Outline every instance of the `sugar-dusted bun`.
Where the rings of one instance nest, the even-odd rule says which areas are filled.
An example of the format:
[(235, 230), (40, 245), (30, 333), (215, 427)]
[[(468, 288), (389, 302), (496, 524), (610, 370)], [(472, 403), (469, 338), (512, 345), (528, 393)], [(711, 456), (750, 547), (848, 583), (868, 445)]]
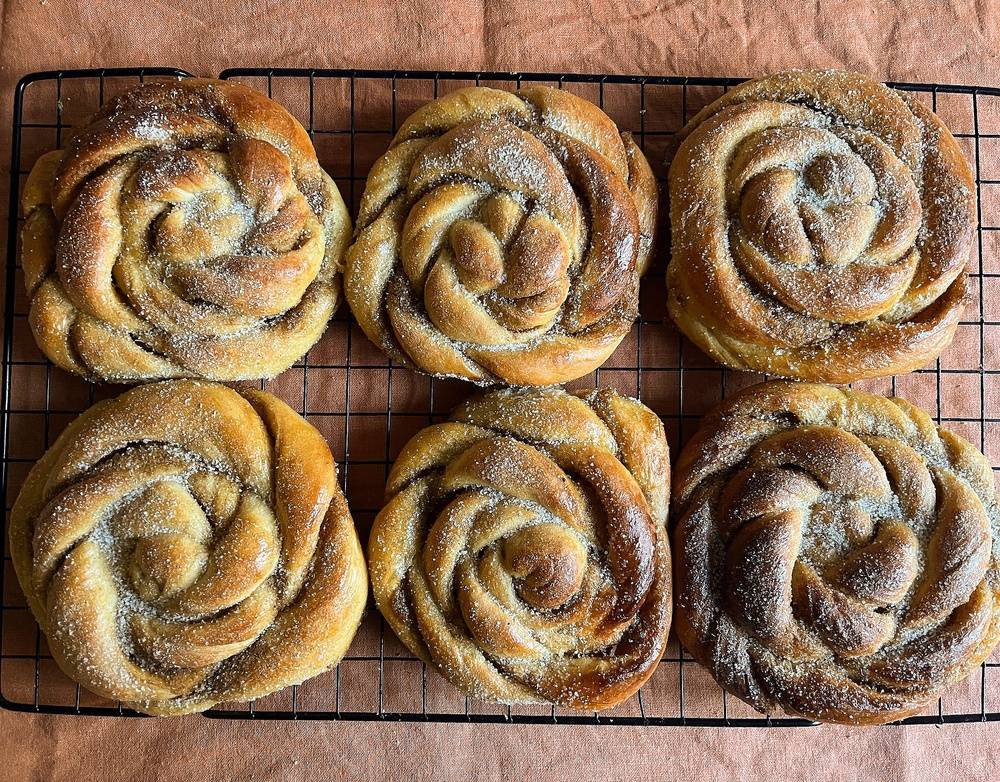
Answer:
[(66, 149), (42, 156), (31, 171), (23, 196), (22, 264), (30, 305), (29, 321), (40, 348), (54, 364), (89, 379), (122, 382), (180, 377), (228, 380), (270, 377), (286, 369), (320, 338), (339, 301), (342, 256), (350, 237), (350, 219), (337, 187), (320, 167), (307, 132), (282, 106), (238, 83), (191, 79), (142, 85), (113, 99), (71, 139)]
[(366, 602), (367, 584), (362, 552), (329, 449), (319, 432), (273, 395), (254, 390), (241, 393), (213, 383), (180, 380), (140, 386), (94, 406), (73, 422), (30, 472), (13, 508), (10, 526), (10, 550), (16, 574), (55, 660), (68, 676), (95, 693), (151, 714), (166, 715), (204, 711), (219, 702), (250, 700), (312, 677), (339, 663), (357, 629)]
[(637, 315), (638, 279), (647, 266), (656, 217), (658, 187), (642, 151), (598, 107), (566, 91), (533, 86), (514, 93), (483, 87), (456, 90), (422, 107), (408, 118), (369, 175), (361, 205), (355, 241), (348, 252), (344, 286), (350, 307), (368, 337), (399, 363), (435, 375), (461, 377), (481, 384), (548, 385), (582, 377), (605, 361), (629, 330)]
[(833, 71), (792, 71), (741, 84), (698, 113), (681, 133), (682, 142), (670, 168), (672, 256), (668, 270), (668, 309), (679, 327), (697, 346), (724, 365), (802, 379), (839, 383), (914, 370), (932, 361), (951, 341), (965, 303), (965, 265), (976, 227), (975, 186), (969, 164), (944, 124), (917, 97), (890, 89), (862, 75)]
[(450, 421), (423, 429), (405, 445), (389, 476), (386, 505), (374, 521), (368, 552), (373, 595), (387, 622), (404, 644), (468, 695), (505, 704), (543, 702), (583, 709), (606, 709), (630, 697), (653, 672), (666, 646), (671, 614), (670, 561), (665, 526), (669, 489), (669, 456), (661, 421), (640, 403), (605, 389), (576, 397), (560, 389), (495, 391), (469, 399), (454, 412)]
[(905, 401), (817, 384), (773, 382), (746, 388), (711, 412), (678, 458), (674, 481), (676, 629), (683, 644), (723, 687), (763, 712), (784, 711), (824, 722), (880, 724), (918, 713), (949, 686), (964, 679), (990, 655), (1000, 638), (1000, 524), (991, 465), (977, 449), (957, 435), (937, 427), (925, 413)]

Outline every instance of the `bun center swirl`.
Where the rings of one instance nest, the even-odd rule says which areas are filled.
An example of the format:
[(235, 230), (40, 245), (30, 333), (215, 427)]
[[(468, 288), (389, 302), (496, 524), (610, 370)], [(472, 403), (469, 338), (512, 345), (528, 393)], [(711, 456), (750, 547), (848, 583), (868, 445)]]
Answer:
[[(578, 257), (582, 223), (574, 192), (558, 160), (537, 138), (504, 120), (488, 120), (460, 126), (426, 147), (411, 171), (410, 189), (417, 199), (403, 227), (400, 253), (402, 266), (412, 286), (421, 294), (430, 320), (446, 335), (455, 341), (502, 345), (511, 341), (527, 341), (547, 331), (559, 317), (570, 290), (569, 266)], [(631, 251), (616, 257), (630, 257)]]
[[(279, 315), (299, 303), (324, 261), (324, 236), (321, 224), (293, 180), (288, 159), (268, 142), (249, 138), (233, 143), (226, 154), (202, 150), (175, 150), (155, 154), (138, 165), (124, 185), (119, 198), (123, 215), (122, 247), (113, 259), (113, 287), (102, 291), (73, 278), (79, 267), (71, 262), (60, 265), (61, 279), (72, 288), (83, 287), (104, 300), (113, 301), (117, 287), (130, 305), (120, 313), (124, 318), (132, 308), (159, 329), (176, 330), (184, 326), (220, 335), (235, 335), (254, 327), (259, 318)], [(71, 218), (64, 236), (93, 236), (84, 232), (74, 232)], [(74, 258), (84, 249), (77, 247), (64, 253), (63, 258)]]
[(889, 311), (907, 291), (916, 269), (919, 256), (913, 249), (922, 218), (919, 193), (911, 175), (886, 144), (867, 132), (838, 130), (805, 109), (794, 111), (782, 109), (784, 126), (753, 132), (735, 148), (728, 172), (729, 209), (735, 218), (731, 236), (736, 265), (790, 309), (824, 321), (850, 323), (867, 320)]

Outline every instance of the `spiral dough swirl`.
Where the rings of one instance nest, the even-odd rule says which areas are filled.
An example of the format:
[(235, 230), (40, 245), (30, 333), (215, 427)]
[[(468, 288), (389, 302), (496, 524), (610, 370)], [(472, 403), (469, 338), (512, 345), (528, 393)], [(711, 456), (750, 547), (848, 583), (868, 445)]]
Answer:
[(976, 232), (975, 186), (969, 165), (943, 123), (915, 97), (894, 91), (861, 75), (830, 71), (795, 71), (741, 84), (701, 111), (680, 134), (683, 140), (670, 169), (672, 257), (668, 272), (668, 307), (676, 323), (698, 346), (725, 365), (796, 378), (839, 383), (914, 370), (931, 361), (950, 343), (966, 301), (965, 263)]
[(318, 674), (340, 661), (359, 624), (367, 594), (365, 566), (353, 522), (336, 480), (336, 466), (321, 434), (277, 398), (261, 391), (239, 393), (221, 385), (181, 380), (137, 387), (115, 399), (98, 403), (73, 422), (31, 471), (11, 513), (10, 539), (13, 564), (29, 605), (47, 637), (52, 654), (66, 674), (95, 693), (152, 714), (180, 714), (205, 710), (217, 702), (253, 699)]
[(965, 440), (936, 426), (926, 414), (905, 401), (821, 385), (772, 382), (745, 389), (708, 415), (678, 460), (675, 476), (676, 629), (682, 642), (725, 688), (765, 713), (778, 709), (824, 722), (878, 724), (916, 714), (951, 684), (962, 680), (990, 654), (1000, 638), (1000, 523), (990, 462)]
[(660, 420), (639, 402), (603, 390), (581, 397), (553, 389), (532, 391), (499, 391), (473, 398), (457, 409), (449, 422), (425, 428), (405, 446), (389, 476), (386, 505), (374, 522), (368, 550), (373, 593), (380, 611), (404, 644), (468, 695), (502, 704), (544, 702), (584, 709), (608, 708), (631, 696), (651, 674), (665, 649), (671, 614), (670, 564), (664, 526), (668, 499), (669, 456)]
[(517, 385), (548, 385), (581, 377), (601, 364), (622, 340), (637, 314), (638, 278), (647, 266), (656, 218), (657, 185), (645, 157), (628, 134), (623, 134), (598, 107), (565, 91), (538, 87), (512, 93), (478, 86), (453, 92), (422, 107), (408, 118), (369, 175), (361, 205), (355, 242), (348, 252), (344, 288), (353, 313), (369, 337), (399, 363), (436, 375), (457, 376), (482, 384), (499, 381)]
[(320, 338), (339, 300), (342, 257), (350, 236), (350, 220), (336, 185), (320, 167), (306, 131), (286, 110), (264, 96), (236, 83), (194, 79), (145, 85), (111, 100), (69, 143), (67, 149), (40, 157), (27, 180), (23, 201), (22, 261), (30, 305), (29, 321), (41, 350), (58, 366), (92, 380), (129, 381), (182, 377), (228, 380), (270, 377), (289, 367)]

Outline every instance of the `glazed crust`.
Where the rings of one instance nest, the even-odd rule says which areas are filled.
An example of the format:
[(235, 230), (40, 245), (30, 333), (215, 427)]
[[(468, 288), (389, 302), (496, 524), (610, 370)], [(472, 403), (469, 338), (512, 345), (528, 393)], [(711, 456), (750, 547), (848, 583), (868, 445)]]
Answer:
[(964, 679), (989, 656), (1000, 638), (1000, 526), (991, 465), (977, 449), (955, 434), (935, 426), (928, 415), (907, 402), (823, 385), (777, 381), (746, 388), (711, 412), (678, 458), (674, 481), (676, 628), (682, 643), (725, 689), (766, 713), (781, 711), (829, 723), (881, 724), (919, 713), (949, 686)]
[(648, 264), (656, 218), (658, 185), (644, 156), (628, 134), (623, 134), (598, 107), (565, 91), (535, 86), (513, 93), (482, 87), (456, 90), (422, 107), (408, 118), (368, 176), (354, 243), (348, 251), (344, 285), (351, 310), (370, 339), (400, 364), (439, 376), (458, 376), (479, 384), (548, 385), (584, 376), (606, 360), (630, 328), (637, 315), (638, 279)]
[(367, 553), (375, 603), (397, 636), (413, 652), (471, 697), (502, 703), (551, 703), (581, 709), (606, 709), (630, 697), (653, 672), (665, 649), (671, 614), (670, 560), (665, 528), (668, 499), (669, 456), (661, 421), (640, 403), (606, 390), (575, 396), (558, 389), (496, 391), (474, 397), (456, 409), (449, 422), (422, 429), (404, 448), (389, 475), (386, 504), (374, 521)]
[(170, 715), (204, 711), (220, 701), (248, 701), (316, 675), (339, 663), (359, 625), (367, 595), (366, 571), (361, 549), (328, 446), (315, 429), (276, 397), (253, 389), (242, 394), (218, 384), (179, 380), (137, 387), (112, 400), (100, 402), (73, 421), (31, 471), (13, 507), (9, 535), (12, 560), (19, 582), (57, 663), (69, 677), (98, 694), (149, 714)]
[(673, 254), (668, 269), (668, 308), (677, 325), (697, 346), (724, 365), (795, 378), (838, 383), (910, 371), (931, 362), (950, 343), (966, 301), (965, 266), (976, 227), (975, 187), (971, 169), (947, 128), (923, 103), (860, 75), (834, 71), (792, 71), (741, 84), (698, 113), (681, 132), (682, 142), (669, 170)]
[(71, 139), (65, 150), (45, 154), (32, 169), (23, 194), (22, 264), (30, 305), (29, 321), (40, 348), (53, 363), (88, 379), (121, 382), (181, 377), (229, 380), (270, 377), (286, 369), (320, 338), (339, 301), (343, 255), (350, 238), (350, 219), (337, 187), (320, 167), (307, 132), (283, 107), (242, 85), (222, 81), (193, 79), (144, 85), (113, 99)]

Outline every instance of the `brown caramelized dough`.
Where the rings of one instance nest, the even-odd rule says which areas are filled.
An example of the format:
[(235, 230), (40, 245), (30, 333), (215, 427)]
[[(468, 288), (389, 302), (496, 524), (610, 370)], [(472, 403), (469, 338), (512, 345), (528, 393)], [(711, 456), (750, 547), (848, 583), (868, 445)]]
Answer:
[(583, 709), (606, 709), (630, 697), (652, 673), (665, 649), (671, 614), (670, 560), (665, 527), (669, 491), (669, 456), (661, 421), (640, 403), (605, 389), (577, 397), (559, 389), (495, 391), (471, 398), (454, 412), (450, 422), (426, 427), (407, 443), (389, 475), (386, 505), (374, 521), (368, 552), (373, 593), (379, 609), (404, 644), (468, 695), (501, 704), (543, 702)]
[(975, 235), (976, 213), (973, 175), (957, 144), (940, 120), (914, 96), (894, 91), (862, 75), (834, 71), (793, 71), (741, 84), (698, 113), (681, 133), (683, 140), (669, 171), (673, 255), (668, 270), (668, 308), (679, 327), (696, 345), (724, 365), (802, 379), (841, 383), (913, 370), (933, 360), (950, 343), (966, 301), (965, 262)]
[(13, 509), (10, 527), (11, 554), (17, 577), (54, 657), (66, 674), (93, 692), (150, 714), (167, 715), (204, 711), (220, 701), (248, 701), (318, 674), (339, 662), (359, 625), (368, 592), (363, 555), (329, 449), (319, 432), (275, 396), (254, 389), (239, 393), (222, 385), (180, 379), (138, 387), (89, 409), (72, 423), (30, 472)]
[(348, 252), (344, 286), (350, 307), (368, 337), (399, 363), (438, 376), (458, 376), (480, 384), (548, 385), (581, 377), (605, 362), (636, 319), (638, 280), (648, 263), (657, 210), (657, 185), (645, 157), (628, 134), (623, 134), (598, 107), (565, 91), (533, 86), (514, 93), (477, 86), (455, 91), (422, 107), (409, 117), (369, 174), (360, 210), (355, 241)]
[(959, 436), (936, 427), (928, 415), (905, 401), (815, 384), (772, 382), (745, 389), (710, 413), (678, 459), (674, 481), (676, 629), (683, 644), (723, 687), (763, 712), (783, 711), (823, 722), (881, 724), (918, 713), (950, 685), (963, 680), (989, 656), (1000, 638), (1000, 526), (991, 465), (979, 451)]
[(339, 300), (343, 253), (350, 238), (350, 220), (337, 187), (319, 165), (307, 132), (284, 108), (246, 87), (230, 82), (193, 79), (143, 85), (112, 100), (61, 150), (40, 157), (27, 181), (23, 198), (22, 262), (30, 306), (29, 321), (41, 350), (58, 366), (92, 380), (125, 382), (186, 376), (225, 380), (271, 377), (286, 369), (320, 338)]

